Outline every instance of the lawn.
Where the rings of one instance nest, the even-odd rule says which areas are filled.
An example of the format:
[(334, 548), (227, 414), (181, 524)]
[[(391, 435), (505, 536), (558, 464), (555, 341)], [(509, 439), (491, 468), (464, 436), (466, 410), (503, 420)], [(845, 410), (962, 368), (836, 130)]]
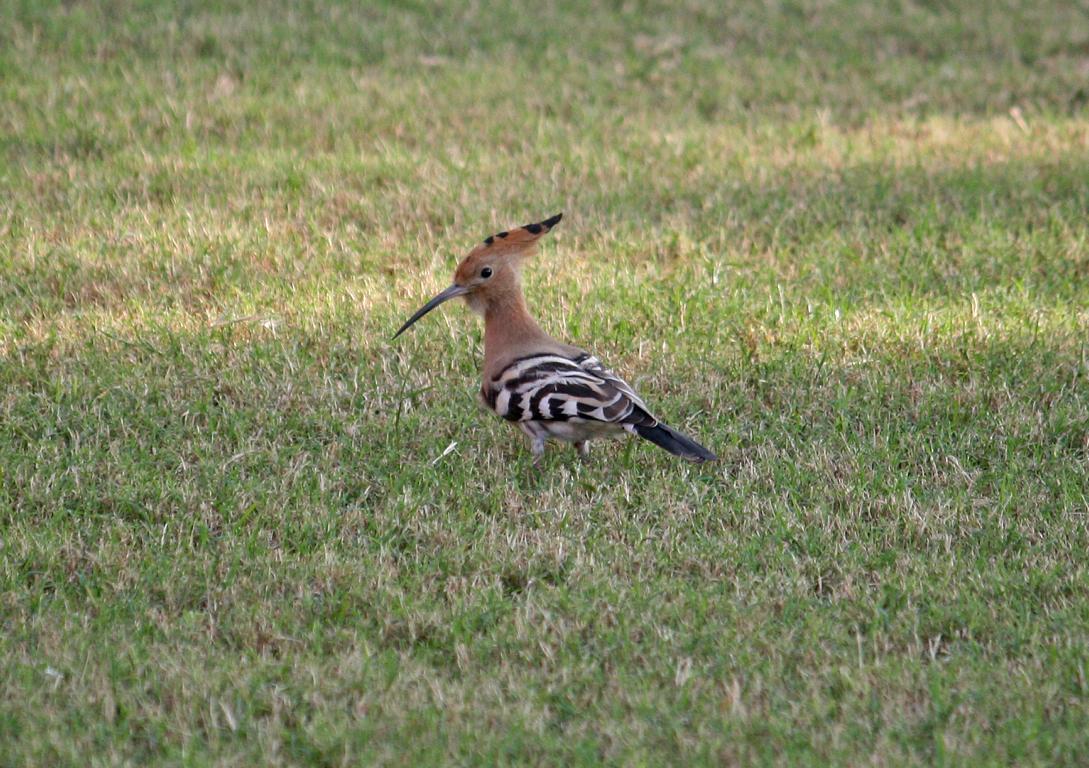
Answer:
[[(1089, 741), (1089, 9), (1068, 2), (845, 2), (840, 0), (498, 3), (46, 2), (0, 1), (0, 765), (806, 765), (1083, 764)], [(692, 467), (646, 443), (603, 444), (584, 465), (570, 448), (552, 447), (537, 478), (521, 435), (475, 405), (483, 337), (478, 319), (451, 303), (391, 343), (397, 325), (449, 280), (458, 259), (487, 234), (564, 211), (526, 275), (527, 298), (548, 331), (593, 351), (636, 386), (661, 417), (718, 452), (721, 462)]]

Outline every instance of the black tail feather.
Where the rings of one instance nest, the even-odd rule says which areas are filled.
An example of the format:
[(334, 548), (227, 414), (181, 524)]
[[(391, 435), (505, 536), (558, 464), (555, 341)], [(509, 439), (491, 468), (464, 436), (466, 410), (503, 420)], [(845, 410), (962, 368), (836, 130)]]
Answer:
[(694, 462), (702, 462), (718, 460), (716, 455), (693, 440), (661, 422), (652, 427), (634, 425), (635, 432), (642, 438), (652, 442), (672, 454)]

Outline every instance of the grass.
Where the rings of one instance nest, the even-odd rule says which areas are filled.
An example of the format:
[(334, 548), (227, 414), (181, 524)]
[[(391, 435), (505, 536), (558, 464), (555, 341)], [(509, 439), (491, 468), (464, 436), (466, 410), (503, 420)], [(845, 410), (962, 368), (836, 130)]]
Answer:
[[(1075, 3), (756, 2), (475, 4), (4, 2), (0, 4), (0, 765), (704, 764), (1080, 764), (1089, 748), (1089, 385), (1089, 89), (1089, 15)], [(530, 301), (549, 330), (592, 349), (631, 380), (664, 417), (718, 451), (720, 464), (693, 469), (649, 445), (603, 445), (586, 466), (554, 448), (536, 485), (519, 434), (474, 406), (482, 338), (476, 318), (451, 305), (390, 344), (396, 326), (449, 278), (457, 258), (488, 233), (564, 210), (527, 281)]]

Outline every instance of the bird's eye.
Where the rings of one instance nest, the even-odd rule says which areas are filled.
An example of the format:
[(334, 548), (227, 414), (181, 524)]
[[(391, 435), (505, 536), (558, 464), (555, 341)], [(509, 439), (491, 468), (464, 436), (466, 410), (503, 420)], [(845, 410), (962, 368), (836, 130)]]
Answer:
[(491, 267), (485, 267), (481, 270), (480, 275), (481, 277), (486, 279), (490, 277), (493, 273)]

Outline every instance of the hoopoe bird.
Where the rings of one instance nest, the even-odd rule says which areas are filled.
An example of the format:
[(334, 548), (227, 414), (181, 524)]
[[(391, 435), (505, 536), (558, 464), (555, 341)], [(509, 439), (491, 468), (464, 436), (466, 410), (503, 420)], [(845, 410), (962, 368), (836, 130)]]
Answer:
[(394, 335), (394, 339), (432, 310), (450, 299), (463, 296), (470, 308), (484, 317), (484, 369), (480, 396), (484, 404), (506, 420), (514, 423), (528, 436), (535, 465), (539, 466), (549, 439), (572, 443), (582, 459), (588, 455), (588, 443), (593, 439), (634, 435), (647, 440), (675, 455), (697, 463), (717, 459), (712, 452), (658, 420), (630, 386), (585, 350), (557, 341), (544, 332), (528, 311), (521, 287), (520, 269), (536, 249), (537, 241), (562, 219), (561, 213), (543, 221), (489, 236), (459, 263), (452, 284), (421, 307)]

